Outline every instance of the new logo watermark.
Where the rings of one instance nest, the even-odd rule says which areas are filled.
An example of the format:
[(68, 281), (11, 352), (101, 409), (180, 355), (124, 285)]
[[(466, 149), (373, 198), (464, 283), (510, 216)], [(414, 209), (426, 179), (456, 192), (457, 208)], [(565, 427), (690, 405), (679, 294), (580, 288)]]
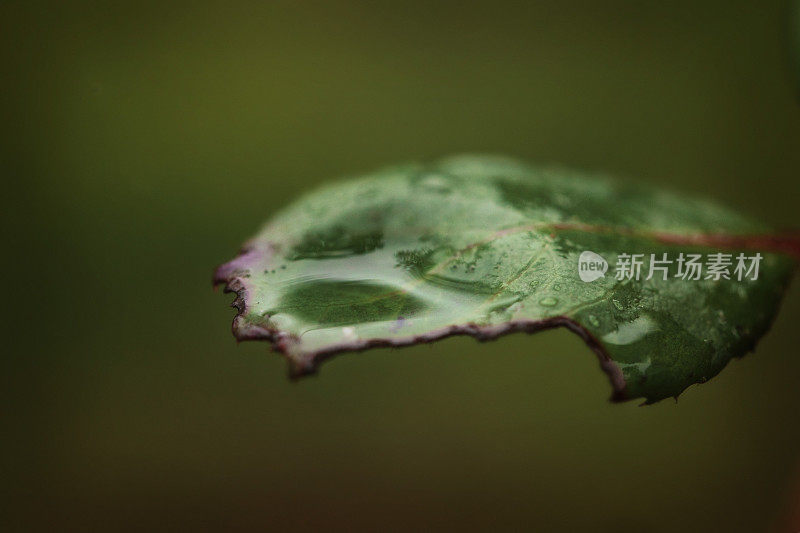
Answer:
[(604, 276), (608, 269), (608, 263), (603, 257), (596, 253), (591, 251), (583, 251), (579, 257), (578, 264), (578, 268), (580, 279), (585, 282), (591, 282)]
[[(615, 280), (649, 280), (655, 277), (664, 280), (671, 278), (678, 278), (684, 280), (757, 280), (762, 256), (759, 252), (749, 256), (742, 253), (736, 255), (718, 252), (706, 254), (682, 253), (670, 258), (667, 253), (659, 254), (634, 254), (622, 253), (617, 255), (617, 261), (614, 266)], [(605, 276), (609, 268), (608, 262), (600, 255), (591, 251), (585, 251), (580, 254), (578, 261), (578, 275), (583, 282), (591, 282)]]

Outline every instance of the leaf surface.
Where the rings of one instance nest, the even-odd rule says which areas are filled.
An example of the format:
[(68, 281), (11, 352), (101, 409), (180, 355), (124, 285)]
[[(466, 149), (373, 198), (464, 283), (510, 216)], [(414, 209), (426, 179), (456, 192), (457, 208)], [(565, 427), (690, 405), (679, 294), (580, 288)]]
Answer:
[[(485, 341), (513, 331), (533, 332), (554, 327), (566, 327), (585, 340), (611, 380), (613, 401), (644, 397), (648, 403), (679, 394), (688, 386), (714, 377), (731, 359), (749, 351), (769, 327), (793, 271), (798, 239), (772, 235), (766, 226), (715, 204), (614, 180), (565, 170), (536, 167), (511, 159), (480, 156), (460, 156), (429, 164), (413, 164), (384, 169), (371, 175), (319, 189), (277, 213), (235, 259), (217, 268), (214, 280), (237, 294), (233, 332), (238, 340), (266, 339), (288, 358), (293, 376), (311, 373), (331, 354), (380, 346), (405, 346), (465, 333)], [(678, 276), (677, 261), (647, 279), (650, 254), (676, 260), (680, 253), (710, 254), (718, 252), (732, 255), (729, 278), (689, 280)], [(642, 254), (645, 259), (640, 279), (616, 279), (614, 268), (622, 254)], [(608, 262), (606, 274), (588, 282), (579, 277), (579, 257), (589, 251)], [(738, 253), (762, 255), (757, 279), (737, 279), (733, 271)]]

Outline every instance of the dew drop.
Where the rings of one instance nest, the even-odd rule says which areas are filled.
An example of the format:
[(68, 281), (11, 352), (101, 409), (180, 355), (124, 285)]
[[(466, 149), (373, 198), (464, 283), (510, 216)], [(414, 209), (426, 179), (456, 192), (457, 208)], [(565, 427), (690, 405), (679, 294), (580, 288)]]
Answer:
[(539, 300), (539, 305), (547, 307), (551, 307), (555, 306), (558, 302), (559, 301), (555, 298), (551, 297), (546, 297)]
[(422, 187), (431, 191), (443, 193), (451, 191), (450, 185), (446, 177), (438, 174), (430, 174), (421, 180), (420, 184)]

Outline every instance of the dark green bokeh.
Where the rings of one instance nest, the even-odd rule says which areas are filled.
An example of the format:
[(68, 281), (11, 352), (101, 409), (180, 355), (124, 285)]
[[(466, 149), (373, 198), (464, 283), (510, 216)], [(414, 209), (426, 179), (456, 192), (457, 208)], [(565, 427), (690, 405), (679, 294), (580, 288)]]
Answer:
[(5, 3), (0, 8), (3, 73), (3, 164), (11, 317), (7, 318), (2, 517), (13, 529), (136, 528), (406, 529), (416, 527), (615, 531), (757, 531), (785, 527), (800, 494), (800, 362), (797, 348), (800, 293), (794, 285), (776, 322), (755, 353), (733, 363), (711, 382), (688, 390), (679, 402), (645, 407), (607, 404), (608, 386), (590, 351), (568, 331), (510, 336), (489, 345), (458, 337), (429, 346), (346, 355), (325, 365), (317, 378), (288, 383), (284, 363), (261, 343), (236, 345), (230, 334), (230, 297), (210, 291), (211, 267), (229, 259), (270, 213), (320, 182), (392, 163), (458, 152), (501, 152), (536, 161), (602, 170), (713, 197), (780, 227), (796, 226), (800, 148), (800, 116), (785, 37), (789, 5), (778, 3), (613, 2), (580, 6), (557, 2), (513, 5), (414, 2), (383, 5), (319, 2), (74, 5)]

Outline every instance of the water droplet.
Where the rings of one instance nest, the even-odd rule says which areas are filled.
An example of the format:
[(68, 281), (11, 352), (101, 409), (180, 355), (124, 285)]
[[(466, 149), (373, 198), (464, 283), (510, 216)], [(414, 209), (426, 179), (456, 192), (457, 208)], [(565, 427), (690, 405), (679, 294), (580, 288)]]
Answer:
[(632, 321), (618, 325), (617, 330), (608, 333), (602, 337), (604, 342), (617, 345), (629, 345), (641, 340), (651, 333), (658, 330), (658, 326), (651, 318), (646, 315), (642, 315)]
[(562, 290), (561, 289), (561, 285), (560, 284), (556, 284), (553, 286), (553, 290), (558, 291)]
[(555, 306), (558, 302), (557, 298), (551, 297), (546, 297), (539, 300), (539, 304), (542, 306), (549, 307)]
[(445, 176), (437, 174), (430, 174), (421, 180), (420, 185), (429, 190), (443, 193), (451, 190), (448, 180)]

